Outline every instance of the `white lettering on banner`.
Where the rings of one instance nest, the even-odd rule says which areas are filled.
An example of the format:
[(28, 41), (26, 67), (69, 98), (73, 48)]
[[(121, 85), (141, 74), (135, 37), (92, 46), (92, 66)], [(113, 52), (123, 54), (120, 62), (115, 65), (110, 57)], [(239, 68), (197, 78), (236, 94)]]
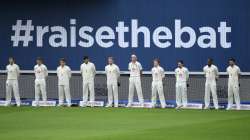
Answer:
[(37, 103), (36, 101), (32, 101), (32, 106), (38, 106), (36, 105), (47, 107), (52, 106), (56, 106), (56, 101), (40, 101)]
[[(216, 33), (214, 29), (210, 27), (203, 27), (199, 28), (199, 29), (201, 33), (206, 33), (206, 32), (210, 34), (208, 35), (203, 35), (199, 37), (197, 42), (200, 47), (203, 48), (210, 48), (208, 47), (212, 48), (216, 48)], [(209, 43), (205, 43), (205, 41), (207, 38), (210, 42)]]
[[(195, 44), (196, 38), (196, 34), (194, 30), (195, 29), (191, 29), (193, 28), (187, 26), (185, 27), (181, 27), (181, 22), (180, 20), (176, 20), (175, 23), (175, 44), (176, 48), (181, 48), (181, 47), (185, 48), (189, 48), (193, 46)], [(189, 39), (190, 37), (189, 41), (185, 42), (183, 42), (181, 37), (184, 32), (185, 34), (185, 32), (189, 34)]]
[[(114, 43), (111, 40), (115, 39), (115, 35), (113, 30), (112, 29), (112, 28), (105, 26), (100, 28), (99, 28), (96, 33), (96, 41), (98, 45), (104, 47), (104, 48), (108, 48), (112, 46), (113, 46)], [(106, 35), (102, 33), (107, 32), (108, 34)], [(102, 40), (110, 40), (106, 42), (105, 42)]]
[[(250, 110), (250, 104), (241, 104), (240, 106), (240, 110)], [(233, 103), (232, 108), (233, 110), (237, 110), (237, 106), (234, 104)]]
[(198, 103), (188, 103), (186, 107), (182, 107), (185, 109), (202, 109), (202, 104)]
[(151, 102), (144, 102), (143, 106), (142, 107), (141, 103), (137, 102), (133, 102), (132, 104), (131, 102), (131, 107), (134, 108), (152, 108), (153, 107)]
[(91, 33), (93, 30), (93, 28), (88, 26), (83, 26), (85, 27), (81, 27), (79, 31), (79, 36), (83, 39), (87, 40), (87, 42), (85, 42), (80, 40), (78, 44), (79, 46), (89, 48), (87, 47), (91, 47), (94, 43), (94, 38), (90, 35), (85, 32), (87, 32)]
[[(76, 27), (75, 26), (71, 26), (70, 29), (70, 33), (71, 37), (70, 35), (71, 44), (70, 42), (71, 47), (76, 47)], [(70, 22), (71, 25), (75, 25), (76, 23), (76, 19), (71, 19)]]
[(80, 101), (79, 104), (79, 106), (83, 107), (87, 106), (91, 106), (102, 107), (104, 106), (104, 101), (91, 101), (93, 102), (89, 101), (86, 103), (84, 101)]
[[(170, 46), (171, 45), (170, 41), (167, 41), (168, 38), (169, 40), (172, 39), (172, 34), (170, 30), (166, 27), (161, 26), (161, 27), (156, 28), (153, 34), (153, 40), (156, 46), (158, 46), (160, 48), (166, 48)], [(166, 40), (165, 42), (161, 42), (160, 40)], [(162, 33), (161, 32), (165, 34), (163, 35), (159, 34)]]
[[(55, 48), (62, 47), (75, 47), (79, 46), (84, 48), (88, 48), (94, 46), (95, 42), (99, 46), (103, 48), (109, 48), (115, 45), (116, 41), (118, 47), (122, 48), (126, 48), (130, 47), (135, 48), (139, 47), (139, 38), (143, 38), (142, 44), (145, 48), (149, 48), (153, 46), (160, 48), (167, 48), (173, 46), (176, 48), (189, 48), (193, 47), (196, 43), (201, 48), (216, 48), (218, 43), (223, 48), (231, 48), (231, 43), (228, 39), (228, 34), (231, 33), (231, 27), (228, 27), (226, 22), (220, 22), (219, 27), (216, 29), (208, 26), (200, 27), (196, 30), (200, 31), (197, 33), (193, 27), (187, 26), (182, 25), (181, 20), (176, 18), (174, 28), (174, 34), (167, 26), (162, 26), (156, 27), (153, 31), (145, 25), (139, 25), (138, 19), (132, 19), (130, 27), (125, 25), (124, 21), (118, 21), (118, 24), (115, 28), (115, 30), (108, 26), (102, 26), (98, 28), (94, 28), (90, 26), (81, 26), (78, 31), (77, 23), (77, 19), (70, 19), (70, 31), (65, 27), (57, 25), (53, 26), (42, 26), (38, 25), (36, 26), (32, 24), (32, 20), (17, 20), (15, 25), (12, 25), (12, 31), (14, 31), (14, 35), (11, 36), (11, 40), (13, 43), (13, 47), (23, 46), (24, 47), (28, 47), (30, 42), (33, 42), (35, 37), (37, 47), (44, 47), (44, 42), (49, 43), (50, 46)], [(188, 36), (188, 39), (184, 41), (183, 38), (184, 35)], [(32, 32), (35, 32), (37, 36), (33, 36)], [(129, 35), (132, 38), (124, 38)], [(217, 32), (220, 35), (217, 38)], [(219, 43), (215, 42), (219, 39)]]
[(125, 48), (129, 47), (129, 43), (127, 42), (125, 42), (125, 35), (124, 37), (125, 32), (128, 32), (129, 30), (129, 28), (124, 26), (124, 22), (118, 22), (118, 26), (116, 27), (116, 31), (118, 34), (118, 44), (121, 48)]

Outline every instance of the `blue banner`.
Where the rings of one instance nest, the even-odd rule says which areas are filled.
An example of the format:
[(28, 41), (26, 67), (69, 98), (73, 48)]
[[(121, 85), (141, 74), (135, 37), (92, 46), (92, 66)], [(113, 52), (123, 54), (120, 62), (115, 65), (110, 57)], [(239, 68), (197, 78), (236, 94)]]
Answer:
[(220, 71), (225, 71), (230, 57), (234, 57), (243, 72), (250, 72), (250, 26), (250, 0), (244, 0), (233, 1), (223, 0), (209, 0), (205, 1), (195, 0), (84, 0), (57, 0), (53, 1), (45, 0), (23, 0), (19, 1), (11, 0), (0, 5), (0, 70), (5, 69), (9, 56), (13, 56), (16, 60), (22, 70), (32, 70), (35, 64), (35, 60), (38, 56), (43, 58), (49, 70), (55, 70), (58, 65), (59, 58), (65, 58), (69, 66), (74, 70), (79, 70), (84, 56), (89, 56), (92, 62), (95, 63), (97, 70), (104, 70), (108, 56), (113, 56), (117, 65), (123, 70), (127, 70), (131, 54), (136, 54), (143, 67), (146, 71), (150, 70), (152, 66), (152, 59), (159, 58), (163, 67), (168, 71), (173, 71), (176, 66), (177, 60), (183, 60), (190, 71), (201, 71), (208, 58), (213, 58)]

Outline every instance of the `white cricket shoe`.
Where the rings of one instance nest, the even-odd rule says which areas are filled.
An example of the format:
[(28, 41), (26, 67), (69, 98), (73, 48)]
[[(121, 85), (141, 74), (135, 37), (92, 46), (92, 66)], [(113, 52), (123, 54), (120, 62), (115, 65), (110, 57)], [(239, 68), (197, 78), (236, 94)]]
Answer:
[(6, 107), (10, 106), (10, 103), (5, 103), (4, 106)]
[(63, 103), (60, 103), (56, 106), (61, 107), (63, 106)]
[(232, 110), (232, 108), (231, 107), (227, 107), (226, 110)]
[(126, 107), (129, 108), (131, 107), (131, 104), (129, 102)]
[(211, 108), (207, 106), (206, 106), (202, 109), (207, 110)]
[(111, 104), (107, 104), (105, 107), (108, 108), (113, 106)]
[(180, 105), (175, 108), (175, 109), (179, 109), (182, 108), (182, 105)]

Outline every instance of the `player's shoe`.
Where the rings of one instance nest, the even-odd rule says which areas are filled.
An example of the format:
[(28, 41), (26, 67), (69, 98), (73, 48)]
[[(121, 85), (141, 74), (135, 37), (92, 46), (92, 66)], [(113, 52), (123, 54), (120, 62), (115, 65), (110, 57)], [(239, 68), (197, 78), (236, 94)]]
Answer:
[(207, 110), (211, 108), (206, 106), (202, 109)]
[(139, 107), (140, 106), (142, 109), (144, 107), (144, 103), (140, 103)]
[(39, 106), (39, 102), (37, 101), (35, 101), (34, 106), (34, 107), (38, 107)]
[(61, 107), (63, 106), (63, 103), (60, 103), (56, 106)]
[(5, 103), (4, 105), (5, 107), (9, 107), (10, 105), (10, 103)]
[(108, 108), (113, 106), (111, 104), (107, 104), (105, 107)]
[(226, 110), (232, 110), (232, 108), (231, 107), (227, 107)]
[(165, 107), (166, 109), (166, 105), (164, 105), (160, 107), (164, 109)]
[(157, 106), (153, 103), (151, 103), (151, 108), (155, 108)]
[(131, 107), (131, 104), (129, 102), (126, 107), (129, 108)]
[(175, 108), (175, 109), (179, 109), (182, 108), (182, 105), (180, 105)]

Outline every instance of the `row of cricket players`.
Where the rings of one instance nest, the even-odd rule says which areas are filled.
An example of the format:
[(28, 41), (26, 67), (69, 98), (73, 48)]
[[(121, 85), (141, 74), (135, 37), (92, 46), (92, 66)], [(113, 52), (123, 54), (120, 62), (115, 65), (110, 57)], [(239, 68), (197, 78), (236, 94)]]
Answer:
[[(142, 65), (137, 61), (137, 57), (133, 54), (131, 57), (131, 61), (128, 66), (130, 72), (129, 83), (129, 94), (127, 107), (131, 107), (132, 101), (133, 103), (134, 90), (138, 91), (137, 92), (140, 105), (143, 106), (144, 102), (142, 91), (141, 83)], [(82, 76), (83, 88), (83, 103), (86, 105), (88, 101), (92, 102), (95, 101), (94, 80), (96, 72), (95, 65), (88, 60), (90, 59), (86, 56), (83, 63), (80, 67), (80, 71)], [(206, 79), (205, 86), (205, 105), (204, 109), (209, 109), (210, 105), (210, 94), (212, 94), (213, 101), (215, 109), (219, 109), (217, 96), (216, 89), (216, 82), (219, 76), (218, 73), (218, 69), (213, 63), (213, 59), (208, 59), (207, 65), (203, 68)], [(118, 66), (114, 62), (112, 57), (108, 57), (108, 64), (105, 68), (107, 78), (108, 100), (107, 107), (118, 107), (118, 79), (120, 75), (120, 71)], [(71, 106), (70, 85), (71, 71), (70, 67), (66, 65), (65, 59), (60, 59), (60, 66), (57, 67), (59, 103), (58, 106), (62, 106), (64, 103), (64, 95), (66, 99), (67, 106)], [(239, 85), (239, 81), (240, 69), (235, 63), (235, 59), (229, 59), (229, 65), (227, 69), (227, 72), (229, 76), (228, 83), (228, 110), (232, 108), (233, 100), (234, 99), (238, 110), (240, 108)], [(178, 61), (178, 66), (175, 70), (176, 82), (176, 100), (177, 108), (187, 107), (187, 84), (189, 77), (189, 73), (188, 69), (184, 66), (183, 61)], [(18, 85), (19, 70), (19, 66), (15, 64), (14, 60), (11, 56), (9, 59), (9, 65), (7, 65), (6, 97), (6, 106), (10, 105), (12, 92), (13, 91), (15, 98), (17, 106), (20, 106), (20, 99)], [(163, 88), (163, 80), (165, 76), (164, 70), (160, 65), (159, 59), (154, 59), (153, 63), (152, 74), (152, 106), (156, 105), (156, 98), (158, 94), (162, 109), (166, 107)], [(39, 106), (39, 96), (42, 95), (42, 100), (47, 102), (46, 85), (46, 78), (48, 75), (47, 67), (43, 63), (42, 58), (37, 58), (36, 63), (38, 64), (34, 66), (35, 80), (35, 101), (37, 106)]]

